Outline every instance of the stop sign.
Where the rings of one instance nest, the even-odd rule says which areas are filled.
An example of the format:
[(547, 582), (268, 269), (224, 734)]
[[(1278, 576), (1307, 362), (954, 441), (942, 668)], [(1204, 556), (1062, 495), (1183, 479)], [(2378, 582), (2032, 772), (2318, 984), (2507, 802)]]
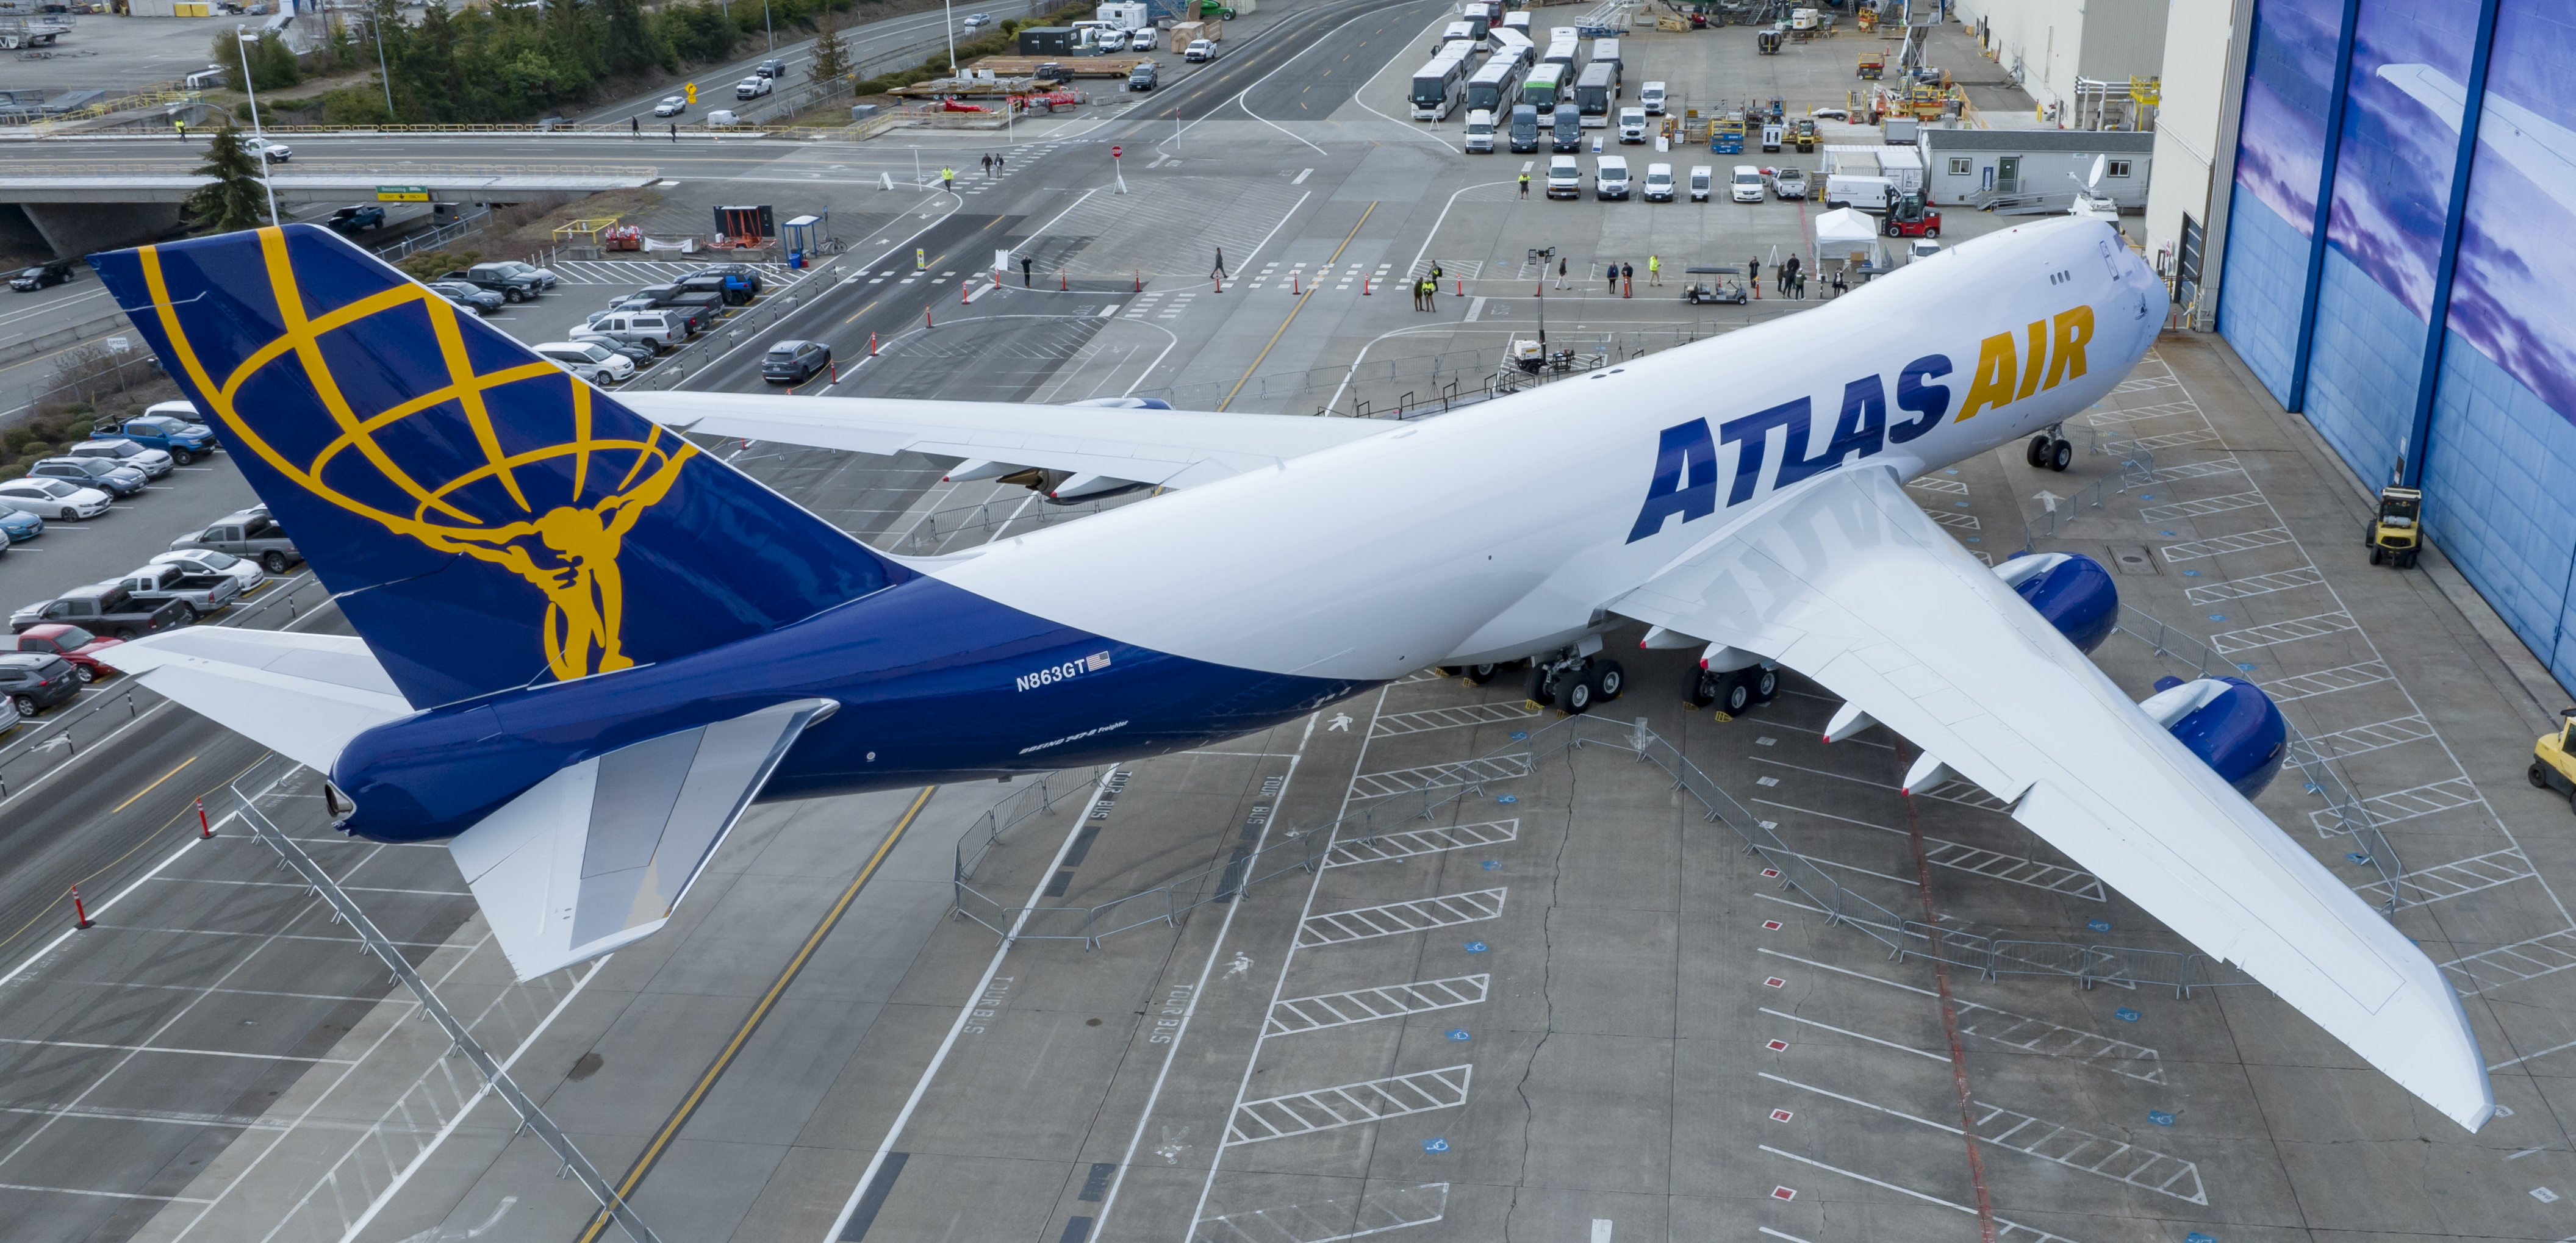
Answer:
[(1113, 145), (1112, 152), (1113, 159), (1121, 158), (1123, 151), (1122, 147)]

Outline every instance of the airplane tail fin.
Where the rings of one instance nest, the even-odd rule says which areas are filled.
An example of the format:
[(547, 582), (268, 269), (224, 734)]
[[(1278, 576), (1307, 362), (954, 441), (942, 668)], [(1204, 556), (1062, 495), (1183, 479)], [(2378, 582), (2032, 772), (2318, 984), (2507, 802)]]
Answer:
[(912, 573), (597, 390), (327, 229), (294, 223), (93, 256), (103, 281), (211, 426), (411, 704), (422, 708), (539, 681), (573, 679), (686, 654), (769, 630), (910, 577)]

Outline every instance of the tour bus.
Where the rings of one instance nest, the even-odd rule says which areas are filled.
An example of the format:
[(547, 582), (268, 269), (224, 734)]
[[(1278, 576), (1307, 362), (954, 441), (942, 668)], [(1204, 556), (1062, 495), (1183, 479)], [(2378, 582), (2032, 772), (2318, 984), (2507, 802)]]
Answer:
[(1552, 110), (1559, 101), (1560, 94), (1564, 93), (1563, 80), (1566, 67), (1556, 64), (1542, 64), (1531, 71), (1521, 86), (1521, 102), (1532, 105), (1544, 113)]
[(1441, 37), (1440, 42), (1434, 49), (1435, 53), (1453, 43), (1462, 42), (1471, 44), (1476, 41), (1471, 24), (1465, 21), (1456, 21), (1447, 24)]
[(1526, 37), (1508, 27), (1496, 27), (1489, 33), (1493, 56), (1498, 59), (1510, 59), (1525, 69), (1536, 60), (1535, 47)]
[(1567, 66), (1571, 69), (1579, 58), (1579, 41), (1570, 38), (1551, 41), (1541, 59), (1541, 63), (1556, 64)]
[(1515, 94), (1520, 82), (1520, 67), (1507, 59), (1498, 57), (1487, 62), (1467, 80), (1465, 105), (1470, 111), (1483, 110), (1499, 115), (1505, 114), (1510, 105), (1519, 99)]
[(1492, 5), (1471, 3), (1464, 7), (1461, 15), (1471, 26), (1473, 38), (1482, 44), (1496, 20)]
[(1615, 88), (1623, 80), (1623, 68), (1621, 60), (1620, 41), (1615, 38), (1600, 38), (1593, 41), (1590, 64), (1606, 64), (1612, 67), (1613, 73), (1612, 84)]
[(1468, 72), (1466, 60), (1461, 57), (1442, 55), (1418, 70), (1414, 77), (1410, 95), (1413, 120), (1444, 120), (1464, 97)]
[[(1584, 68), (1576, 83), (1574, 95), (1584, 129), (1607, 127), (1612, 105), (1618, 94), (1616, 63), (1596, 61)], [(1416, 99), (1420, 99), (1418, 78)], [(1418, 103), (1415, 115), (1421, 115)]]
[(1526, 37), (1531, 33), (1530, 16), (1526, 11), (1508, 13), (1503, 17), (1502, 23), (1505, 28), (1516, 30)]

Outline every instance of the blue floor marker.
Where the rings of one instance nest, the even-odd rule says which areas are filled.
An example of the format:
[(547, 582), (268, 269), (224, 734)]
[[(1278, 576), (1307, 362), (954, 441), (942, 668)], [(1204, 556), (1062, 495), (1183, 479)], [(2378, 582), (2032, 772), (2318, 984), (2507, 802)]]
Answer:
[(2137, 1011), (2126, 1007), (2122, 1007), (2115, 1010), (2115, 1017), (2125, 1022), (2138, 1022), (2143, 1016)]
[(1488, 945), (1481, 941), (1470, 941), (1465, 943), (1464, 948), (1465, 952), (1472, 954), (1480, 954), (1488, 951)]
[(1516, 731), (1510, 732), (1509, 737), (1515, 741), (1526, 741), (1529, 736), (1528, 731)]
[(1422, 1141), (1423, 1150), (1427, 1153), (1440, 1153), (1449, 1151), (1451, 1146), (1445, 1137), (1433, 1137)]
[(1501, 804), (1516, 804), (1518, 800), (1516, 795), (1505, 795), (1497, 797), (1497, 802)]
[(2092, 932), (2105, 933), (2112, 931), (2112, 925), (2109, 921), (2096, 918), (2087, 920), (2087, 926)]
[(2175, 1115), (2169, 1112), (2158, 1110), (2150, 1110), (2147, 1115), (2149, 1120), (2156, 1125), (2167, 1127), (2173, 1126), (2175, 1121)]
[(1471, 1034), (1466, 1028), (1450, 1029), (1446, 1034), (1447, 1039), (1453, 1042), (1465, 1042), (1471, 1040)]

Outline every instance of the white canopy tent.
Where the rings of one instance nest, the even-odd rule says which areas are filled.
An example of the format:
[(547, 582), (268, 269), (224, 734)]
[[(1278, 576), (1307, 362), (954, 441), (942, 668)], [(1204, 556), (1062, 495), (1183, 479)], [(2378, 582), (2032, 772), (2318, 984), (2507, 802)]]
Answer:
[(1854, 267), (1864, 262), (1876, 271), (1886, 268), (1886, 258), (1880, 243), (1880, 227), (1876, 218), (1855, 208), (1847, 207), (1826, 212), (1816, 218), (1813, 269), (1815, 278), (1824, 278), (1833, 266), (1859, 255)]

